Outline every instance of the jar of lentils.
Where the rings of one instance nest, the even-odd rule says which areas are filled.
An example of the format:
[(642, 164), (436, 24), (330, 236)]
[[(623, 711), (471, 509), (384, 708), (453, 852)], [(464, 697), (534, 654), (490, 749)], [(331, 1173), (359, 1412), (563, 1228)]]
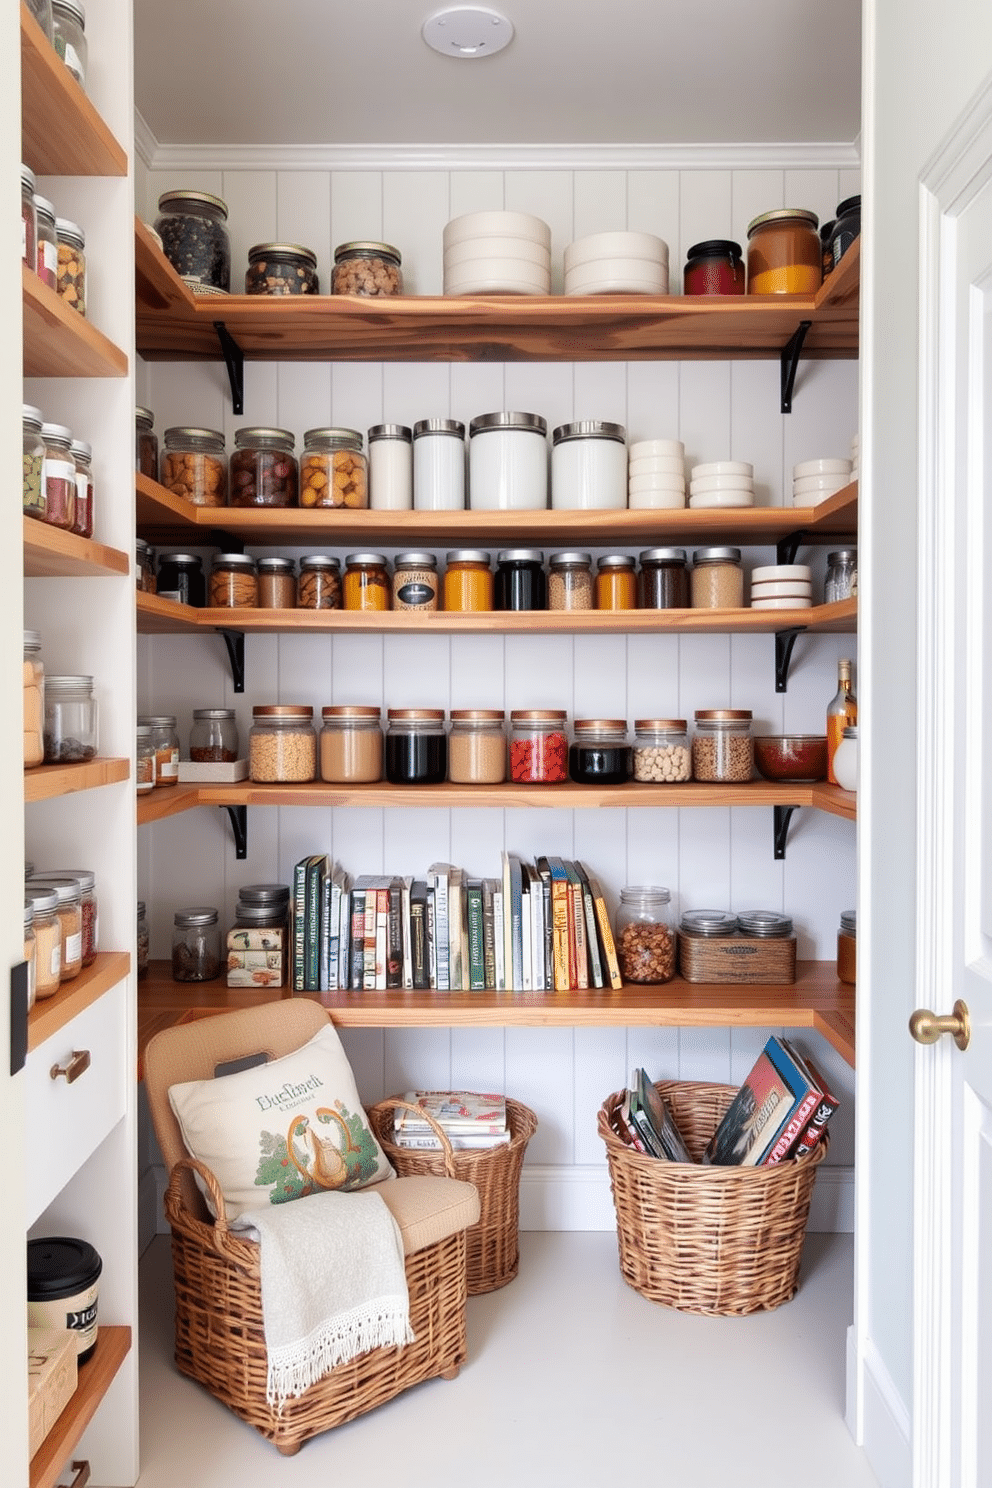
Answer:
[(625, 784), (631, 772), (631, 751), (627, 741), (626, 721), (614, 719), (577, 719), (574, 724), (573, 740), (569, 752), (569, 772), (571, 779), (578, 783), (605, 785)]
[(363, 437), (359, 431), (343, 428), (316, 428), (304, 432), (304, 449), (300, 470), (300, 506), (306, 508), (336, 508), (361, 509), (368, 507), (368, 472), (366, 456), (363, 451)]
[(741, 565), (741, 549), (734, 547), (707, 547), (694, 551), (691, 579), (691, 602), (693, 608), (735, 609), (743, 607), (743, 571)]
[(223, 434), (213, 430), (189, 427), (173, 427), (164, 431), (164, 448), (161, 461), (161, 482), (168, 490), (198, 506), (218, 507), (227, 503), (227, 467)]
[(297, 586), (295, 565), (292, 559), (281, 557), (265, 557), (257, 560), (258, 594), (258, 608), (281, 609), (294, 608), (296, 604)]
[(753, 771), (752, 714), (750, 710), (723, 709), (719, 710), (696, 710), (694, 736), (692, 742), (692, 774), (697, 781), (725, 783), (743, 783), (751, 780)]
[(443, 783), (447, 774), (447, 739), (444, 728), (444, 710), (401, 708), (387, 710), (388, 728), (385, 743), (385, 772), (388, 783), (403, 785), (431, 785)]
[(233, 507), (272, 507), (283, 508), (297, 505), (298, 495), (298, 468), (294, 450), (295, 440), (291, 432), (276, 428), (253, 427), (239, 429), (235, 435), (235, 448), (230, 458), (229, 481), (229, 504)]
[(346, 557), (343, 584), (343, 609), (348, 610), (385, 611), (390, 609), (391, 592), (387, 561), (383, 554), (369, 552), (353, 553)]
[(212, 561), (209, 590), (209, 603), (210, 607), (258, 608), (258, 579), (256, 562), (251, 556), (241, 553), (221, 553), (215, 555)]
[(381, 710), (376, 706), (353, 705), (333, 705), (322, 708), (322, 726), (319, 743), (320, 779), (330, 783), (372, 783), (382, 779), (383, 763), (383, 740), (380, 720)]
[(252, 781), (262, 783), (296, 783), (313, 781), (316, 777), (317, 755), (317, 741), (313, 721), (313, 707), (305, 705), (258, 705), (252, 709), (253, 722), (249, 737), (249, 774)]
[(616, 945), (619, 970), (624, 981), (639, 984), (656, 984), (671, 981), (675, 971), (675, 940), (669, 889), (658, 886), (627, 886), (621, 889), (621, 900), (615, 920)]
[(568, 778), (568, 737), (566, 729), (566, 714), (564, 710), (539, 710), (528, 709), (510, 711), (511, 730), (509, 747), (510, 777), (512, 782), (547, 784), (565, 782)]
[(301, 557), (297, 590), (297, 607), (314, 610), (341, 609), (341, 578), (339, 561), (331, 555), (315, 554)]
[(506, 742), (504, 730), (505, 713), (501, 710), (487, 709), (453, 709), (450, 714), (451, 724), (448, 745), (448, 778), (455, 784), (494, 784), (505, 780), (506, 765)]
[(266, 295), (283, 296), (319, 293), (319, 283), (316, 269), (317, 259), (313, 251), (300, 245), (277, 243), (259, 243), (248, 249), (249, 266), (245, 276), (245, 293), (249, 295)]
[(590, 553), (576, 552), (562, 552), (551, 556), (549, 560), (548, 589), (548, 608), (554, 611), (577, 610), (593, 609), (594, 583), (591, 570), (592, 559)]
[(651, 609), (690, 608), (690, 585), (686, 551), (679, 548), (654, 548), (641, 552), (637, 602), (640, 608)]
[(692, 764), (686, 719), (642, 719), (635, 721), (635, 736), (633, 750), (633, 778), (637, 781), (655, 784), (682, 783), (692, 779)]
[(400, 611), (417, 612), (436, 611), (438, 607), (438, 585), (437, 562), (433, 555), (427, 552), (409, 552), (396, 554), (392, 579), (392, 609)]

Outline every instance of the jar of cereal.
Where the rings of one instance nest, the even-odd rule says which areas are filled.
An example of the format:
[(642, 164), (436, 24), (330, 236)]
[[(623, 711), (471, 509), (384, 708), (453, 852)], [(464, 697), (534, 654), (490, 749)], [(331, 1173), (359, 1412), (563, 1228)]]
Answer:
[(264, 705), (252, 707), (253, 722), (249, 737), (249, 773), (251, 781), (263, 783), (296, 783), (313, 781), (316, 777), (317, 757), (317, 739), (313, 721), (313, 707), (304, 705)]
[(731, 709), (695, 710), (695, 731), (692, 743), (692, 773), (697, 781), (728, 783), (743, 783), (751, 780), (753, 771), (752, 714), (750, 710)]

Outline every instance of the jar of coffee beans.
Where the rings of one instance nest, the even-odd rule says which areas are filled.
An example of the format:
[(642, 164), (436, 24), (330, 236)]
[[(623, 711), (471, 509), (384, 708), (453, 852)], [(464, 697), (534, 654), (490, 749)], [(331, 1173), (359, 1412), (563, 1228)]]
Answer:
[(669, 889), (661, 886), (627, 886), (621, 889), (621, 900), (615, 920), (616, 949), (620, 973), (625, 982), (644, 984), (664, 983), (672, 979), (675, 969), (675, 941)]
[(175, 190), (159, 196), (159, 213), (153, 226), (162, 241), (164, 254), (181, 276), (205, 287), (228, 292), (230, 288), (230, 242), (227, 226), (228, 208), (223, 200), (207, 193), (190, 190)]

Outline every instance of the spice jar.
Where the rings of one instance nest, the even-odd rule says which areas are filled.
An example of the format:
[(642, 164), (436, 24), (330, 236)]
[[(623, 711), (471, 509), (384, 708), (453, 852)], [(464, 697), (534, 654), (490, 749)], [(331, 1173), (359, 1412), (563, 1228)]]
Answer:
[(741, 549), (732, 547), (711, 547), (694, 550), (691, 578), (691, 604), (693, 608), (737, 609), (743, 606), (743, 571), (741, 567)]
[(692, 768), (686, 720), (682, 719), (643, 719), (635, 721), (635, 738), (633, 750), (633, 778), (637, 781), (655, 784), (682, 783), (692, 779)]
[(297, 593), (297, 604), (300, 608), (316, 610), (341, 608), (342, 591), (339, 560), (331, 556), (318, 554), (301, 557)]
[(498, 611), (517, 611), (544, 610), (547, 605), (547, 586), (541, 550), (505, 550), (498, 553), (494, 580), (493, 599), (494, 609)]
[(554, 430), (552, 438), (551, 471), (551, 506), (555, 509), (624, 509), (627, 505), (627, 457), (625, 428), (619, 424), (598, 420), (582, 420), (563, 424)]
[(409, 785), (419, 784), (430, 785), (442, 783), (447, 776), (447, 740), (444, 729), (444, 710), (403, 708), (387, 710), (388, 729), (385, 742), (385, 772), (387, 781), (392, 784)]
[(234, 710), (222, 708), (193, 709), (193, 719), (189, 739), (189, 757), (191, 761), (215, 763), (232, 762), (239, 758), (239, 739)]
[(37, 216), (35, 202), (35, 175), (27, 165), (21, 164), (21, 226), (22, 260), (32, 271), (37, 272)]
[(856, 985), (856, 909), (840, 912), (840, 926), (837, 939), (837, 975), (840, 980), (851, 985)]
[(45, 489), (43, 469), (45, 454), (45, 444), (41, 433), (43, 422), (42, 412), (34, 406), (23, 404), (22, 420), (23, 474), (23, 510), (25, 514), (44, 520), (45, 514)]
[(56, 291), (58, 282), (58, 239), (54, 203), (35, 193), (34, 200), (37, 227), (36, 234), (36, 271), (40, 280)]
[(822, 282), (822, 254), (816, 213), (801, 209), (780, 209), (757, 216), (748, 226), (747, 294), (814, 294)]
[(671, 981), (675, 970), (675, 942), (669, 889), (658, 886), (626, 886), (621, 889), (621, 898), (615, 921), (616, 950), (620, 973), (625, 983), (654, 984)]
[(258, 607), (280, 609), (296, 607), (297, 582), (293, 559), (278, 557), (267, 557), (257, 560)]
[(76, 493), (74, 522), (72, 530), (81, 537), (88, 538), (93, 537), (94, 489), (92, 470), (92, 446), (86, 441), (72, 440), (70, 447), (76, 470)]
[(213, 430), (187, 427), (174, 427), (164, 431), (164, 449), (161, 461), (161, 483), (166, 489), (198, 506), (217, 507), (227, 503), (227, 471), (223, 434)]
[(252, 781), (264, 783), (295, 783), (312, 781), (316, 777), (317, 751), (312, 707), (307, 705), (261, 705), (252, 708), (253, 722), (249, 737), (249, 774)]
[(637, 586), (637, 603), (639, 608), (652, 609), (690, 608), (690, 583), (686, 551), (679, 548), (654, 548), (641, 552)]
[(320, 779), (332, 783), (370, 783), (381, 780), (383, 765), (383, 744), (380, 720), (381, 711), (378, 707), (355, 705), (334, 705), (322, 708), (323, 724), (319, 741)]
[(95, 887), (96, 880), (95, 873), (89, 869), (66, 868), (52, 870), (47, 873), (38, 875), (38, 880), (47, 881), (59, 876), (74, 879), (78, 885), (80, 898), (82, 949), (82, 968), (92, 965), (97, 956), (99, 939), (98, 906)]
[(591, 554), (579, 552), (564, 552), (551, 555), (549, 560), (548, 593), (548, 608), (553, 611), (576, 610), (587, 610), (593, 608), (594, 586), (591, 570)]
[(27, 1008), (29, 1012), (36, 1001), (36, 968), (37, 944), (33, 926), (33, 907), (30, 901), (24, 900), (23, 956), (27, 969)]
[(147, 542), (139, 538), (135, 538), (135, 549), (136, 588), (142, 592), (155, 593), (157, 588), (156, 578), (153, 565), (154, 556)]
[(511, 728), (509, 749), (510, 777), (514, 783), (561, 783), (568, 779), (568, 739), (566, 729), (566, 714), (564, 710), (528, 710), (511, 710), (510, 720)]
[(94, 758), (97, 751), (97, 703), (92, 692), (92, 676), (45, 676), (45, 722), (44, 729), (45, 763), (82, 763)]
[(694, 778), (698, 781), (726, 783), (739, 783), (751, 780), (753, 771), (753, 741), (751, 732), (752, 714), (750, 710), (721, 709), (717, 710), (695, 710), (695, 731), (692, 743), (692, 769)]
[(229, 209), (221, 199), (207, 193), (188, 190), (176, 190), (160, 195), (154, 228), (161, 239), (165, 255), (182, 277), (204, 287), (228, 292), (230, 288), (230, 242), (226, 223)]
[(332, 294), (352, 294), (366, 296), (386, 296), (403, 294), (400, 251), (388, 244), (371, 241), (356, 241), (339, 245), (334, 251), (334, 265), (331, 288)]
[(201, 558), (197, 555), (178, 553), (162, 553), (158, 557), (157, 590), (180, 594), (180, 602), (197, 607), (204, 607), (206, 603), (206, 584)]
[(146, 715), (138, 718), (138, 724), (150, 727), (156, 751), (155, 782), (156, 786), (175, 786), (178, 782), (180, 744), (176, 717), (171, 715)]
[(251, 556), (241, 553), (218, 553), (212, 559), (209, 589), (209, 607), (258, 608), (258, 580), (256, 562)]
[(838, 205), (836, 219), (833, 225), (830, 242), (833, 266), (835, 266), (860, 234), (861, 228), (861, 195), (855, 195), (844, 200)]
[(521, 412), (496, 412), (473, 417), (469, 427), (469, 505), (472, 510), (526, 510), (545, 509), (548, 504), (548, 483), (547, 422), (539, 415)]
[(824, 593), (824, 599), (826, 603), (836, 602), (856, 596), (858, 591), (857, 582), (857, 549), (847, 549), (828, 553)]
[(82, 931), (81, 888), (75, 877), (55, 874), (42, 874), (34, 877), (27, 885), (28, 891), (34, 885), (39, 885), (56, 895), (56, 917), (59, 925), (60, 945), (60, 961), (59, 978), (62, 983), (76, 978), (82, 968)]
[(451, 711), (451, 726), (448, 744), (448, 778), (455, 784), (494, 784), (504, 781), (506, 770), (506, 740), (504, 730), (505, 713), (501, 710), (483, 709), (460, 709)]
[(295, 439), (291, 432), (275, 428), (253, 427), (239, 429), (235, 435), (235, 448), (229, 460), (229, 504), (233, 507), (274, 507), (283, 508), (296, 505), (298, 497), (298, 467), (294, 452)]
[(157, 482), (159, 471), (159, 461), (158, 440), (153, 431), (154, 416), (151, 410), (143, 407), (135, 407), (135, 428), (136, 438), (135, 461), (136, 471)]
[(478, 612), (490, 611), (493, 607), (493, 580), (488, 552), (480, 550), (454, 550), (447, 553), (443, 587), (443, 607), (445, 611)]
[(304, 437), (304, 451), (300, 471), (300, 506), (307, 508), (337, 508), (360, 509), (368, 506), (368, 476), (362, 436), (358, 431), (341, 428), (317, 428), (306, 431)]
[(574, 724), (573, 741), (569, 750), (569, 775), (574, 782), (603, 785), (625, 784), (631, 773), (631, 751), (627, 742), (625, 721), (613, 719), (577, 719)]
[(146, 724), (137, 724), (135, 732), (136, 740), (135, 787), (138, 795), (150, 792), (156, 785), (156, 749), (151, 727)]
[(367, 552), (346, 555), (342, 589), (343, 593), (343, 606), (345, 610), (385, 611), (390, 608), (390, 584), (386, 559), (382, 554)]
[(281, 243), (259, 243), (248, 249), (249, 266), (245, 276), (245, 293), (249, 295), (282, 295), (319, 294), (316, 254), (310, 249), (297, 245)]
[(636, 605), (636, 585), (635, 560), (629, 555), (612, 554), (602, 556), (598, 561), (595, 596), (597, 610), (625, 610), (634, 609)]
[(42, 474), (44, 490), (44, 520), (50, 524), (68, 530), (72, 529), (75, 517), (76, 477), (75, 463), (71, 453), (72, 434), (68, 427), (45, 422), (40, 429), (45, 448)]
[(396, 554), (392, 582), (392, 606), (393, 610), (422, 612), (438, 610), (438, 585), (437, 562), (433, 555), (427, 552), (410, 552)]
[(63, 61), (71, 74), (85, 91), (88, 58), (88, 48), (85, 33), (85, 14), (81, 0), (52, 0), (53, 43), (56, 53)]
[(52, 885), (30, 882), (24, 886), (25, 903), (32, 906), (32, 921), (35, 937), (35, 996), (38, 1001), (53, 996), (58, 990), (61, 979), (61, 929), (58, 917), (58, 897)]
[(465, 463), (464, 424), (454, 419), (430, 418), (416, 422), (413, 429), (413, 477), (414, 507), (418, 510), (459, 510), (465, 508)]
[(413, 507), (413, 466), (412, 429), (404, 425), (391, 423), (373, 426), (368, 432), (368, 448), (370, 507), (379, 510), (407, 510)]
[(57, 291), (58, 295), (82, 315), (86, 314), (86, 276), (85, 235), (83, 230), (78, 224), (63, 218), (56, 218), (56, 230), (58, 242), (57, 259)]
[(745, 291), (745, 268), (740, 244), (731, 240), (707, 240), (691, 246), (687, 252), (683, 276), (683, 295), (743, 295)]
[(217, 908), (204, 906), (175, 911), (172, 941), (172, 978), (178, 982), (203, 982), (215, 979), (221, 970), (220, 939)]
[(146, 974), (148, 969), (150, 946), (150, 940), (145, 901), (138, 900), (136, 907), (137, 931), (136, 960), (136, 972), (139, 977)]
[(45, 680), (44, 668), (41, 656), (41, 637), (39, 632), (26, 629), (23, 633), (23, 762), (26, 769), (42, 764), (44, 759), (44, 714)]

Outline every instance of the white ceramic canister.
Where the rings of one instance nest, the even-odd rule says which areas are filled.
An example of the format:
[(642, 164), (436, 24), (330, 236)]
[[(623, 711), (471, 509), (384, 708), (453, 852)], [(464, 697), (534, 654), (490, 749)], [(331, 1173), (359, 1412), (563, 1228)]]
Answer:
[(369, 487), (369, 504), (371, 509), (384, 510), (398, 510), (411, 509), (413, 505), (413, 464), (412, 431), (408, 426), (397, 424), (381, 424), (368, 429)]
[(627, 505), (627, 456), (624, 426), (600, 420), (581, 420), (559, 426), (554, 430), (551, 463), (551, 504), (554, 509), (624, 509)]
[(414, 508), (418, 510), (456, 510), (465, 508), (465, 426), (455, 419), (429, 418), (416, 422), (413, 431), (413, 476)]
[(471, 421), (469, 429), (469, 508), (480, 510), (528, 510), (545, 509), (548, 504), (548, 482), (547, 423), (540, 415), (522, 412), (496, 412), (478, 416)]

